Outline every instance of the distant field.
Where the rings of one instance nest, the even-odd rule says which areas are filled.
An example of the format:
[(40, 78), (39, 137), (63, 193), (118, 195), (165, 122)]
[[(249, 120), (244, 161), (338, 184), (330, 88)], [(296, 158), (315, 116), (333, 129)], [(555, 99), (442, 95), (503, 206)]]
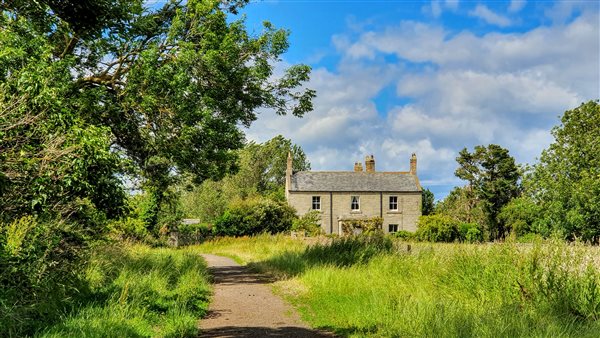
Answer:
[(142, 245), (123, 246), (97, 248), (84, 277), (89, 285), (90, 289), (78, 308), (66, 313), (62, 321), (38, 334), (43, 337), (196, 337), (199, 332), (197, 321), (206, 313), (210, 291), (205, 264), (196, 254), (184, 249), (152, 248)]
[(315, 327), (330, 329), (343, 336), (356, 337), (395, 337), (418, 336), (445, 337), (511, 337), (524, 336), (547, 337), (597, 337), (600, 330), (600, 250), (596, 247), (549, 242), (532, 245), (502, 244), (484, 244), (480, 245), (411, 243), (411, 252), (406, 251), (407, 243), (395, 242), (385, 238), (365, 239), (339, 239), (329, 243), (310, 245), (303, 241), (283, 236), (261, 236), (253, 238), (224, 239), (206, 243), (192, 249), (230, 256), (261, 271), (271, 273), (280, 279), (275, 288), (298, 307), (306, 320)]

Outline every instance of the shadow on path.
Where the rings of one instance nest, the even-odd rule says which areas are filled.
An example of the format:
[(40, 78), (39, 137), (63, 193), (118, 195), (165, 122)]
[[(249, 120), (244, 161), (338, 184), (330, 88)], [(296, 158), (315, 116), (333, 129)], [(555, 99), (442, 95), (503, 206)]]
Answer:
[(253, 338), (266, 337), (335, 337), (327, 332), (312, 329), (302, 321), (296, 310), (273, 293), (270, 284), (273, 280), (261, 274), (254, 273), (249, 269), (238, 264), (226, 257), (204, 254), (203, 256), (207, 263), (214, 283), (214, 293), (209, 307), (207, 316), (200, 322), (201, 337), (243, 337)]
[(316, 337), (335, 337), (332, 335), (328, 335), (309, 329), (298, 327), (279, 327), (275, 328), (267, 327), (244, 327), (229, 326), (212, 329), (202, 331), (202, 337), (211, 338), (227, 338), (231, 337), (242, 338), (275, 337), (307, 338)]

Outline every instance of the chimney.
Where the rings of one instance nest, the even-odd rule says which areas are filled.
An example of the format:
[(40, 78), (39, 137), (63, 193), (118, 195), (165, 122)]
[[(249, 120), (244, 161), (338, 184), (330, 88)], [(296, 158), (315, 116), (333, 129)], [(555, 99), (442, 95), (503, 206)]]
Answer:
[(362, 163), (360, 162), (355, 162), (354, 167), (354, 171), (357, 172), (362, 172), (363, 170)]
[(374, 157), (373, 155), (369, 155), (365, 157), (365, 166), (366, 172), (375, 172), (375, 162)]
[(291, 177), (293, 173), (292, 171), (293, 165), (291, 152), (288, 152), (287, 163), (286, 171), (285, 192), (286, 199), (288, 199), (289, 195), (289, 191), (291, 188)]
[(416, 175), (417, 173), (417, 158), (415, 153), (413, 153), (410, 160), (410, 172), (412, 175)]

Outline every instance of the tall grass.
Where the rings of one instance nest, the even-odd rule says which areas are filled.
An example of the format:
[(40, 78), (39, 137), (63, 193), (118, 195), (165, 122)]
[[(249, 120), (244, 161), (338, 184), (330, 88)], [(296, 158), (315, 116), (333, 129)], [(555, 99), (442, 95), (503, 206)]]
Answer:
[[(526, 246), (508, 243), (478, 245), (413, 243), (411, 252), (401, 249), (404, 245), (391, 246), (388, 238), (371, 239), (351, 238), (335, 240), (329, 244), (319, 244), (300, 249), (302, 243), (290, 244), (280, 238), (261, 237), (249, 240), (263, 252), (253, 257), (251, 246), (239, 245), (236, 240), (228, 240), (199, 247), (237, 255), (257, 268), (287, 279), (278, 283), (278, 289), (299, 307), (303, 315), (313, 326), (330, 329), (343, 336), (405, 337), (409, 336), (460, 337), (534, 336), (538, 337), (597, 337), (600, 330), (600, 271), (598, 263), (598, 248), (554, 242), (541, 243), (533, 246)], [(270, 257), (265, 252), (273, 253)]]
[(67, 312), (59, 323), (42, 331), (39, 335), (45, 337), (189, 337), (198, 335), (197, 321), (207, 311), (210, 288), (207, 278), (205, 263), (194, 253), (189, 251), (163, 248), (151, 248), (141, 245), (134, 245), (125, 247), (105, 247), (97, 249), (87, 268), (83, 277), (88, 283), (87, 296), (78, 309)]

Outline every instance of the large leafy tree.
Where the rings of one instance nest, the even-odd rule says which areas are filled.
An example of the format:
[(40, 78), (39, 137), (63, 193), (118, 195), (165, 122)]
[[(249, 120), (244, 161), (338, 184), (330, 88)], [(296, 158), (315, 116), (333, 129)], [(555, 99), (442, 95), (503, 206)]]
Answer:
[[(104, 153), (91, 154), (80, 174), (72, 174), (71, 181), (88, 189), (84, 196), (105, 195), (108, 200), (120, 188), (115, 175), (127, 173), (141, 177), (146, 189), (155, 196), (159, 204), (179, 173), (189, 173), (197, 183), (209, 178), (219, 178), (235, 169), (236, 157), (234, 150), (242, 147), (244, 137), (238, 126), (251, 124), (256, 118), (256, 108), (274, 109), (277, 113), (301, 116), (312, 108), (313, 90), (299, 88), (308, 78), (310, 68), (303, 65), (292, 66), (280, 77), (274, 78), (273, 66), (288, 47), (288, 33), (265, 22), (263, 33), (253, 36), (246, 31), (243, 20), (232, 20), (228, 13), (234, 13), (248, 1), (170, 1), (158, 9), (144, 8), (142, 0), (45, 0), (35, 1), (16, 0), (1, 2), (0, 35), (0, 98), (4, 109), (12, 103), (18, 107), (11, 110), (32, 117), (26, 126), (13, 119), (2, 121), (12, 132), (12, 139), (2, 138), (2, 148), (11, 148), (10, 159), (3, 155), (2, 161), (13, 165), (12, 170), (25, 177), (29, 163), (19, 163), (21, 154), (29, 154), (40, 162), (52, 144), (60, 154), (68, 149), (74, 152), (93, 148)], [(8, 191), (16, 186), (38, 189), (39, 185), (22, 184), (3, 168), (0, 177), (0, 188)], [(63, 186), (62, 176), (52, 174), (50, 169), (34, 163), (32, 172), (50, 176), (44, 187)], [(87, 147), (72, 133), (96, 140)], [(101, 179), (105, 187), (97, 187), (96, 177)], [(63, 156), (67, 171), (72, 163)], [(132, 164), (126, 168), (122, 164), (123, 159)], [(63, 142), (61, 138), (76, 139), (72, 142)], [(92, 176), (81, 177), (86, 172)]]
[(561, 119), (561, 124), (551, 130), (555, 140), (542, 154), (539, 163), (534, 166), (532, 176), (526, 181), (528, 190), (544, 212), (540, 216), (550, 230), (563, 234), (566, 238), (573, 239), (578, 238), (595, 242), (600, 241), (600, 106), (598, 101), (589, 101), (574, 109), (566, 111)]
[(508, 150), (494, 144), (491, 144), (486, 147), (477, 145), (472, 153), (465, 148), (459, 152), (459, 156), (456, 159), (459, 165), (455, 172), (456, 176), (469, 182), (468, 189), (472, 189), (475, 195), (482, 204), (482, 208), (487, 216), (487, 221), (488, 231), (491, 239), (501, 238), (506, 235), (506, 230), (503, 223), (498, 217), (501, 210), (508, 202), (519, 194), (520, 188), (519, 184), (520, 174), (514, 159), (510, 154)]

